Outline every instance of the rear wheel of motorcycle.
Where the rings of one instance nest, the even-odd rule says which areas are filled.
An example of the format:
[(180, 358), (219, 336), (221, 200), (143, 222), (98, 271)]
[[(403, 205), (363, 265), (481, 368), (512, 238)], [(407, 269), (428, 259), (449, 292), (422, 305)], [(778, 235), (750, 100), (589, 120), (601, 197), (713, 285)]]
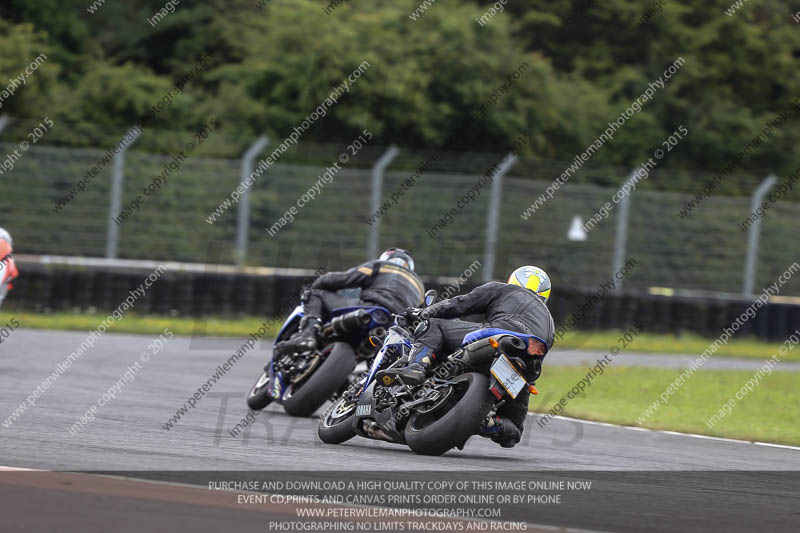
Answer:
[(341, 387), (355, 367), (357, 362), (353, 348), (349, 344), (342, 342), (337, 342), (323, 348), (323, 353), (327, 352), (327, 355), (318, 368), (314, 370), (313, 374), (296, 387), (292, 385), (288, 396), (284, 397), (283, 405), (286, 413), (292, 416), (303, 417), (309, 417), (330, 398)]
[(252, 410), (258, 411), (269, 405), (273, 400), (270, 388), (270, 384), (268, 372), (264, 370), (249, 392), (247, 399), (247, 405)]
[(331, 444), (340, 444), (356, 436), (356, 433), (353, 427), (354, 414), (358, 403), (348, 398), (341, 398), (334, 403), (322, 418), (318, 426), (318, 433), (319, 437), (324, 443)]
[(477, 373), (467, 373), (456, 377), (452, 381), (458, 382), (452, 394), (440, 405), (425, 414), (415, 413), (410, 417), (405, 430), (406, 443), (414, 452), (424, 455), (441, 455), (453, 448), (462, 445), (477, 432), (495, 403), (488, 391), (489, 384), (487, 376)]

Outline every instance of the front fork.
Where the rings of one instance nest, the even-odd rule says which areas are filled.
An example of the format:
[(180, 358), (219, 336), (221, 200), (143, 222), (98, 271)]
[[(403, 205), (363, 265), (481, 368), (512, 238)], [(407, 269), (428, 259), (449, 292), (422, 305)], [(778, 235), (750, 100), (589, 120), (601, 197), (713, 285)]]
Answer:
[(281, 372), (276, 372), (274, 366), (274, 359), (268, 366), (269, 383), (271, 384), (271, 394), (274, 399), (280, 401), (285, 393), (286, 386)]

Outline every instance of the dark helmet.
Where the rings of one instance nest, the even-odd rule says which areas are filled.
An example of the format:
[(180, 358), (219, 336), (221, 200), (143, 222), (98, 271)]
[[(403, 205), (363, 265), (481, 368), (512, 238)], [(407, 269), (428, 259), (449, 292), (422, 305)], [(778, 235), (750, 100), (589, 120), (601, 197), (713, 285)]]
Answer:
[(398, 248), (389, 248), (379, 256), (379, 260), (400, 265), (414, 272), (414, 261), (411, 255), (408, 251)]

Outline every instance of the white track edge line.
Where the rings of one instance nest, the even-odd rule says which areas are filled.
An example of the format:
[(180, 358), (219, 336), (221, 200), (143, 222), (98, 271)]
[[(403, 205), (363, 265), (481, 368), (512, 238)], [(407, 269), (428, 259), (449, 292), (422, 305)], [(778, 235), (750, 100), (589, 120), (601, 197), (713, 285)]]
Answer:
[[(579, 422), (591, 425), (595, 425), (637, 431), (643, 431), (659, 433), (680, 436), (722, 441), (743, 444), (748, 444), (787, 449), (800, 451), (800, 447), (766, 442), (741, 440), (704, 435), (646, 428), (608, 423), (557, 415), (550, 418)], [(547, 413), (528, 412), (528, 416), (543, 416)]]

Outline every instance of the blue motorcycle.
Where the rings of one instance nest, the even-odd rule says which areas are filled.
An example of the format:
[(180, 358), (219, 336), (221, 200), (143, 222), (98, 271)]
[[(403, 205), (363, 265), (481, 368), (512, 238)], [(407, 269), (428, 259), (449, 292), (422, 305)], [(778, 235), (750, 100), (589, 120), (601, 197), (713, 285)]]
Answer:
[[(386, 328), (391, 320), (391, 311), (379, 306), (357, 306), (337, 309), (332, 312), (331, 319), (323, 325), (317, 339), (317, 345), (313, 350), (276, 353), (274, 349), (272, 358), (248, 394), (247, 403), (252, 410), (261, 410), (274, 401), (280, 403), (288, 415), (303, 417), (310, 416), (329, 399), (336, 399), (350, 384), (350, 377), (359, 362), (372, 360), (386, 334)], [(275, 344), (288, 339), (297, 331), (304, 313), (303, 304), (299, 304), (286, 320), (277, 336)]]
[[(378, 384), (375, 379), (379, 371), (406, 364), (413, 340), (412, 334), (401, 323), (402, 317), (395, 315), (395, 324), (390, 327), (369, 371), (344, 391), (321, 419), (318, 428), (318, 436), (324, 443), (339, 444), (357, 436), (406, 445), (419, 454), (440, 455), (455, 447), (461, 449), (469, 438), (478, 432), (482, 424), (506, 402), (515, 400), (525, 389), (538, 395), (534, 383), (541, 372), (543, 340), (531, 335), (495, 328), (486, 328), (471, 333), (465, 337), (462, 348), (450, 355), (423, 384), (412, 386), (384, 375), (385, 383)], [(426, 295), (426, 305), (436, 297)]]

